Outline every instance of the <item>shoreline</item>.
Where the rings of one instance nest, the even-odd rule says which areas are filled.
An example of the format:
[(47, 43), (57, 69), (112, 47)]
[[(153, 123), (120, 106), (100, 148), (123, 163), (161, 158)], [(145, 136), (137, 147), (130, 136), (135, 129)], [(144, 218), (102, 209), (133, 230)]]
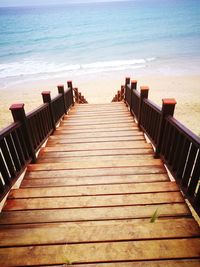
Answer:
[(181, 75), (167, 75), (157, 74), (159, 75), (152, 74), (142, 75), (142, 74), (134, 76), (128, 72), (115, 72), (111, 73), (105, 73), (95, 74), (88, 76), (78, 76), (70, 77), (70, 79), (63, 78), (54, 78), (46, 80), (41, 80), (29, 82), (12, 86), (12, 90), (0, 89), (1, 98), (0, 109), (0, 130), (12, 123), (12, 117), (9, 108), (13, 103), (24, 103), (26, 114), (42, 104), (42, 100), (41, 91), (51, 91), (52, 98), (57, 95), (57, 84), (64, 84), (66, 89), (67, 80), (73, 80), (73, 87), (78, 87), (90, 104), (91, 103), (109, 103), (124, 82), (126, 77), (130, 76), (132, 79), (136, 79), (138, 82), (138, 91), (141, 85), (148, 85), (150, 89), (149, 94), (149, 99), (161, 107), (163, 98), (175, 98), (177, 102), (174, 117), (193, 132), (198, 135), (200, 134), (200, 91), (199, 87), (200, 81), (200, 75), (195, 74)]

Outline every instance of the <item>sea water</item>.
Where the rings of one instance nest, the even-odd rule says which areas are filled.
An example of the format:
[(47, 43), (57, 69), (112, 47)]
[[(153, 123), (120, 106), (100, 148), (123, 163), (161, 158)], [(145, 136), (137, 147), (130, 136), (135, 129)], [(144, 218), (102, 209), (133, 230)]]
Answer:
[(134, 73), (140, 74), (155, 73), (170, 74), (199, 73), (200, 61), (200, 0), (134, 0), (130, 1), (96, 3), (68, 4), (60, 6), (24, 7), (18, 7), (0, 8), (0, 86), (8, 86), (10, 82), (17, 82), (45, 78), (78, 75), (87, 75), (94, 73), (125, 71), (130, 70)]

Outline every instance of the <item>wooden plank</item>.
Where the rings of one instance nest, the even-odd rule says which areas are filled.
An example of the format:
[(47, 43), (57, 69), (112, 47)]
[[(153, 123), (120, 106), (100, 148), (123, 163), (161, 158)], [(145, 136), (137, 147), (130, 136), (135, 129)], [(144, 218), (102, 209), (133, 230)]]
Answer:
[(109, 156), (116, 155), (120, 156), (125, 155), (137, 155), (141, 154), (144, 155), (149, 154), (153, 155), (154, 153), (152, 148), (144, 148), (126, 149), (100, 150), (79, 151), (68, 151), (52, 152), (48, 152), (47, 153), (46, 148), (42, 148), (40, 151), (38, 159), (45, 158), (49, 158), (49, 157), (53, 158), (55, 157), (59, 158), (64, 157), (75, 157), (73, 158), (79, 157), (86, 156), (84, 157), (99, 156)]
[(124, 103), (117, 102), (115, 103), (101, 103), (103, 104), (98, 103), (94, 104), (95, 103), (91, 104), (92, 103), (85, 105), (77, 105), (76, 109), (77, 111), (84, 110), (89, 110), (91, 111), (101, 109), (106, 110), (115, 109), (113, 110), (122, 109), (127, 110), (126, 105), (125, 107)]
[(120, 195), (92, 196), (70, 197), (58, 197), (53, 199), (51, 198), (15, 199), (8, 199), (6, 202), (3, 211), (19, 210), (44, 209), (74, 208), (89, 207), (124, 206), (129, 206), (154, 204), (177, 203), (183, 203), (184, 200), (180, 192), (163, 192), (161, 193), (152, 193), (140, 194)]
[(150, 174), (148, 175), (136, 175), (114, 176), (103, 176), (87, 177), (75, 178), (77, 177), (72, 178), (68, 177), (66, 178), (64, 177), (60, 178), (44, 177), (41, 178), (39, 174), (37, 179), (29, 179), (26, 178), (22, 181), (21, 188), (36, 187), (52, 187), (63, 186), (67, 186), (78, 185), (76, 186), (85, 185), (92, 185), (97, 184), (101, 185), (106, 184), (137, 183), (144, 183), (164, 181), (169, 181), (168, 175), (164, 174)]
[[(66, 119), (62, 121), (62, 125), (69, 127), (76, 126), (74, 127), (81, 126), (88, 126), (95, 127), (97, 125), (101, 125), (103, 126), (108, 125), (108, 127), (113, 124), (113, 120), (112, 118), (109, 120), (98, 120), (83, 122), (79, 121), (75, 122), (70, 122), (72, 121), (66, 120)], [(117, 119), (118, 125), (121, 124), (135, 124), (133, 118), (127, 119), (129, 118), (125, 119), (119, 119), (119, 118)]]
[[(112, 116), (110, 115), (112, 114), (103, 113), (99, 113), (97, 114), (92, 114), (88, 115), (84, 114), (84, 115), (79, 114), (65, 115), (64, 120), (66, 120), (71, 122), (90, 121), (105, 120), (110, 120)], [(133, 121), (133, 118), (130, 113), (130, 112), (126, 111), (128, 112), (119, 113), (115, 113), (115, 118), (118, 119), (123, 119), (132, 118)]]
[(39, 163), (40, 166), (42, 162), (43, 163), (68, 163), (70, 162), (71, 166), (73, 169), (73, 164), (71, 164), (73, 162), (75, 162), (80, 167), (83, 165), (87, 164), (88, 167), (92, 162), (93, 166), (98, 168), (101, 165), (96, 166), (96, 164), (97, 160), (99, 164), (106, 162), (108, 164), (105, 166), (112, 164), (116, 161), (120, 161), (119, 165), (124, 163), (121, 163), (127, 161), (130, 166), (134, 160), (135, 164), (139, 164), (143, 165), (143, 162), (147, 163), (148, 161), (152, 163), (152, 166), (154, 161), (156, 165), (157, 163), (158, 162), (154, 159), (152, 154), (148, 154), (144, 155), (140, 154), (142, 155), (109, 155), (95, 156), (89, 157), (89, 156), (71, 157), (51, 158), (52, 157), (38, 159), (37, 161), (37, 165), (32, 165), (37, 167)]
[[(102, 124), (98, 124), (92, 125), (92, 129), (114, 129), (119, 128), (119, 124), (114, 122), (115, 123)], [(66, 127), (68, 129), (81, 129), (79, 130), (86, 129), (91, 129), (91, 125), (65, 125), (65, 123), (63, 120), (60, 125), (63, 127)], [(126, 128), (132, 129), (132, 127), (136, 124), (133, 122), (122, 122), (124, 123), (120, 123), (120, 127), (128, 127)]]
[(131, 116), (130, 112), (127, 110), (125, 111), (114, 111), (110, 112), (102, 111), (100, 113), (95, 111), (91, 113), (78, 113), (75, 111), (69, 111), (69, 113), (63, 117), (65, 118), (63, 119), (72, 118), (75, 120), (80, 118), (81, 119), (89, 119), (95, 117), (108, 118), (113, 115), (115, 115), (116, 120), (119, 117), (127, 117)]
[(75, 161), (67, 161), (67, 159), (63, 158), (62, 157), (63, 161), (66, 160), (66, 162), (61, 162), (62, 161), (60, 158), (60, 162), (49, 163), (30, 164), (27, 169), (30, 171), (47, 170), (51, 171), (52, 170), (73, 169), (77, 169), (98, 168), (120, 167), (141, 166), (147, 166), (152, 165), (156, 166), (158, 165), (162, 165), (162, 161), (159, 159), (155, 159), (147, 158), (147, 154), (145, 160), (143, 158), (139, 158), (139, 156), (136, 158), (132, 158), (128, 159), (120, 158), (110, 160), (102, 160), (96, 161), (91, 158), (89, 159), (91, 160)]
[(31, 172), (27, 171), (26, 174), (26, 179), (29, 178), (33, 179), (52, 178), (63, 178), (61, 177), (69, 178), (90, 177), (95, 177), (93, 176), (99, 177), (100, 180), (102, 175), (103, 176), (119, 176), (124, 175), (122, 176), (130, 175), (143, 174), (141, 175), (148, 174), (166, 174), (166, 170), (163, 165), (160, 166), (140, 166), (140, 168), (136, 167), (110, 168), (90, 169), (84, 169), (84, 173), (82, 169), (70, 170), (56, 170), (46, 171), (48, 170), (43, 171)]
[(131, 136), (143, 136), (143, 133), (142, 133), (138, 130), (121, 131), (103, 132), (99, 132), (98, 135), (94, 132), (84, 133), (80, 132), (72, 134), (69, 133), (65, 130), (62, 131), (62, 128), (61, 130), (57, 130), (55, 131), (53, 136), (54, 138), (63, 137), (74, 139), (77, 138), (81, 138), (100, 137), (98, 138), (107, 137), (114, 137)]
[[(88, 125), (105, 124), (112, 124), (113, 122), (113, 118), (110, 116), (109, 118), (105, 118), (97, 117), (92, 119), (88, 119), (80, 120), (80, 119), (75, 121), (73, 120), (69, 120), (66, 116), (62, 122), (63, 124), (68, 125)], [(116, 120), (117, 122), (121, 124), (122, 123), (134, 123), (134, 118), (131, 116), (125, 116), (123, 117), (118, 117)]]
[(101, 133), (114, 132), (114, 133), (118, 131), (118, 130), (121, 131), (132, 131), (130, 130), (136, 131), (134, 130), (138, 131), (138, 127), (136, 126), (121, 126), (121, 127), (117, 129), (118, 128), (107, 128), (109, 127), (103, 128), (98, 128), (94, 129), (90, 127), (91, 128), (83, 129), (75, 129), (71, 127), (72, 128), (61, 126), (56, 129), (57, 132), (60, 131), (63, 133), (75, 134), (78, 133), (98, 133), (103, 132)]
[(109, 115), (114, 113), (117, 114), (130, 114), (130, 113), (126, 107), (113, 107), (107, 108), (109, 107), (103, 107), (105, 108), (100, 107), (100, 108), (78, 109), (71, 109), (68, 113), (69, 116), (80, 115), (85, 115), (86, 117), (91, 114), (91, 115), (95, 114), (95, 115), (99, 114), (100, 116), (105, 115)]
[[(87, 264), (86, 265), (84, 264), (78, 265), (80, 264), (76, 264), (76, 267), (123, 267), (121, 266), (126, 267), (199, 267), (200, 265), (200, 259), (187, 259), (185, 260), (165, 260), (157, 261), (159, 260), (149, 261), (142, 261), (126, 262), (122, 262), (122, 261), (118, 263), (117, 262), (113, 263), (112, 262), (106, 263)], [(61, 267), (61, 265), (53, 265), (53, 266), (54, 267)], [(46, 266), (47, 267), (52, 267), (52, 266)]]
[(71, 144), (88, 143), (92, 143), (109, 142), (113, 142), (132, 141), (145, 141), (144, 136), (140, 135), (134, 136), (116, 137), (95, 137), (85, 138), (83, 134), (82, 138), (76, 139), (66, 138), (68, 137), (62, 136), (53, 136), (48, 139), (47, 146), (49, 146), (61, 144)]
[(0, 246), (20, 246), (50, 244), (59, 244), (88, 242), (110, 241), (141, 240), (163, 238), (185, 238), (199, 236), (200, 232), (198, 225), (193, 219), (186, 218), (184, 219), (169, 220), (167, 219), (157, 220), (156, 223), (151, 223), (147, 220), (136, 219), (129, 222), (123, 222), (118, 223), (112, 221), (108, 224), (99, 224), (95, 221), (91, 226), (87, 222), (77, 223), (72, 223), (56, 225), (49, 224), (45, 226), (38, 226), (24, 229), (0, 229)]
[(102, 105), (102, 106), (97, 105), (92, 107), (93, 106), (89, 106), (83, 105), (85, 106), (77, 106), (79, 107), (75, 110), (79, 113), (82, 112), (95, 112), (100, 111), (98, 112), (105, 111), (109, 113), (111, 111), (116, 111), (114, 112), (121, 111), (127, 111), (127, 108), (125, 106), (121, 105), (116, 106), (115, 104), (115, 106), (111, 106), (107, 105), (107, 106)]
[(127, 260), (131, 261), (136, 260), (157, 260), (171, 258), (169, 259), (199, 258), (200, 250), (200, 239), (194, 238), (188, 239), (156, 240), (143, 241), (121, 242), (116, 242), (84, 244), (74, 244), (45, 246), (6, 248), (0, 248), (0, 262), (1, 266), (20, 266), (28, 265), (63, 264), (70, 261), (72, 263), (85, 263), (121, 261)]
[(109, 142), (93, 143), (75, 144), (70, 144), (59, 146), (50, 147), (46, 147), (46, 151), (73, 151), (80, 150), (78, 151), (85, 150), (99, 150), (116, 149), (120, 149), (139, 148), (152, 148), (152, 146), (150, 144), (146, 143), (143, 142), (145, 141), (123, 141), (119, 143), (117, 142)]
[(105, 115), (105, 114), (109, 115), (122, 114), (126, 114), (128, 113), (127, 109), (119, 108), (118, 109), (114, 108), (107, 109), (101, 108), (98, 109), (93, 109), (92, 111), (92, 109), (71, 111), (69, 114), (69, 115), (73, 116), (77, 114), (78, 115), (85, 115), (87, 117), (89, 115), (99, 115), (97, 114)]
[(39, 210), (15, 211), (2, 211), (0, 215), (0, 225), (19, 224), (44, 223), (61, 222), (65, 222), (99, 220), (127, 219), (142, 218), (148, 218), (150, 219), (157, 209), (159, 212), (159, 218), (166, 217), (171, 217), (190, 216), (191, 214), (186, 204), (182, 203), (178, 203), (176, 204), (159, 204), (139, 206), (129, 206), (107, 207), (102, 207), (80, 208), (61, 209)]
[(10, 194), (9, 194), (8, 198), (26, 198), (39, 197), (72, 196), (80, 196), (101, 195), (128, 194), (139, 193), (143, 193), (166, 192), (178, 192), (179, 189), (175, 182), (156, 182), (152, 183), (146, 183), (124, 184), (116, 184), (98, 185), (76, 186), (64, 187), (42, 188), (31, 188), (15, 189), (11, 190)]
[(107, 111), (105, 112), (114, 111), (127, 111), (127, 108), (123, 105), (92, 105), (94, 106), (90, 105), (79, 105), (78, 107), (77, 105), (76, 112), (80, 113), (81, 112), (88, 112)]
[(88, 139), (88, 142), (99, 142), (118, 141), (116, 142), (123, 141), (128, 141), (141, 140), (146, 141), (143, 134), (140, 132), (135, 133), (137, 134), (126, 135), (122, 136), (118, 135), (119, 136), (114, 136), (110, 134), (110, 136), (106, 136), (106, 134), (103, 135), (105, 136), (98, 136), (93, 133), (93, 135), (86, 133), (86, 136), (83, 132), (81, 137), (80, 135), (74, 137), (72, 134), (68, 136), (67, 134), (63, 134), (55, 135), (50, 136), (48, 140), (53, 142), (55, 141), (59, 141), (68, 143), (75, 142), (87, 142)]

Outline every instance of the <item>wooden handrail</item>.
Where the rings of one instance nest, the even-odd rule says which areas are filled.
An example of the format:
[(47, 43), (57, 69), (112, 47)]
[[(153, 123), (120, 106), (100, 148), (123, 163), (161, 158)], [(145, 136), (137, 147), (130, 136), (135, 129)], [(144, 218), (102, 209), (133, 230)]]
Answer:
[[(64, 85), (58, 85), (58, 94), (55, 98), (51, 99), (51, 95), (49, 91), (42, 92), (42, 95), (44, 104), (35, 109), (27, 114), (25, 113), (24, 104), (15, 104), (10, 107), (14, 121), (11, 125), (1, 131), (0, 132), (0, 202), (8, 192), (12, 186), (17, 180), (26, 167), (30, 162), (35, 163), (36, 161), (36, 153), (47, 139), (53, 132), (56, 128), (56, 126), (62, 118), (74, 104), (74, 98), (75, 98), (73, 86), (71, 81), (67, 81), (68, 88), (64, 91)], [(82, 97), (79, 103), (88, 102)]]
[(125, 95), (124, 100), (130, 111), (134, 117), (140, 128), (149, 138), (155, 149), (155, 158), (161, 157), (164, 162), (175, 179), (195, 210), (200, 216), (200, 138), (180, 123), (180, 122), (173, 118), (174, 111), (176, 103), (175, 99), (163, 99), (162, 109), (148, 99), (148, 87), (141, 87), (140, 93), (132, 86), (130, 84), (130, 78), (126, 78), (125, 83)]

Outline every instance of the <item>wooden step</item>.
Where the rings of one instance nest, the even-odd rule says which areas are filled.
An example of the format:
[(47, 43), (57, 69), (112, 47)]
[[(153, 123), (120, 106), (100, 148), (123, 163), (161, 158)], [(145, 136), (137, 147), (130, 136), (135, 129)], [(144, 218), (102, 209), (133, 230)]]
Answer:
[(13, 211), (2, 211), (0, 215), (0, 225), (19, 224), (43, 223), (64, 222), (89, 221), (104, 220), (119, 220), (143, 218), (147, 218), (151, 219), (156, 210), (159, 210), (159, 218), (166, 217), (170, 217), (191, 216), (188, 208), (186, 204), (182, 203), (174, 203), (172, 204), (159, 204), (131, 206), (98, 207), (82, 208), (58, 209), (41, 210)]
[[(113, 242), (78, 244), (49, 245), (41, 246), (16, 247), (14, 248), (4, 248), (0, 249), (0, 262), (1, 266), (5, 266), (5, 261), (7, 266), (18, 266), (33, 265), (62, 264), (70, 262), (71, 263), (85, 263), (104, 262), (129, 261), (171, 259), (199, 258), (200, 239), (194, 238), (189, 238), (187, 239), (172, 239), (160, 240)], [(32, 255), (31, 257), (27, 257), (27, 255)]]
[(91, 150), (95, 150), (120, 149), (127, 149), (132, 148), (130, 149), (137, 148), (152, 148), (152, 146), (150, 144), (146, 143), (143, 141), (121, 141), (120, 143), (116, 142), (109, 142), (91, 143), (73, 144), (69, 144), (57, 146), (49, 146), (44, 149), (48, 152), (49, 151), (72, 151)]
[(45, 178), (44, 174), (40, 178), (40, 173), (37, 178), (36, 176), (32, 179), (26, 176), (21, 185), (21, 188), (32, 187), (49, 187), (68, 186), (77, 185), (75, 186), (88, 185), (92, 185), (115, 184), (119, 184), (142, 183), (147, 183), (154, 182), (169, 181), (168, 175), (164, 174), (159, 174), (137, 175), (132, 175), (106, 176), (84, 177), (75, 178), (68, 177), (64, 177), (54, 178), (50, 175), (47, 174)]
[(108, 207), (123, 206), (127, 206), (146, 205), (155, 204), (178, 203), (184, 203), (184, 200), (180, 192), (164, 192), (160, 193), (133, 194), (125, 195), (107, 195), (97, 196), (61, 197), (55, 197), (53, 202), (51, 198), (36, 198), (18, 199), (12, 200), (14, 199), (8, 199), (4, 207), (4, 211), (19, 210), (23, 210), (46, 209), (59, 209), (70, 208), (103, 207), (110, 206)]
[(120, 131), (138, 131), (138, 127), (133, 125), (132, 127), (128, 126), (125, 125), (125, 126), (118, 128), (103, 127), (99, 128), (95, 128), (95, 129), (91, 127), (85, 129), (81, 128), (76, 129), (71, 127), (65, 127), (61, 125), (61, 126), (56, 129), (57, 133), (59, 131), (61, 131), (62, 133), (73, 134), (79, 133), (77, 134), (84, 133), (96, 133), (97, 136), (97, 133), (105, 133), (105, 134), (109, 132), (114, 133), (115, 133), (119, 130)]
[(72, 111), (70, 110), (67, 115), (64, 116), (64, 119), (70, 118), (79, 119), (89, 119), (93, 117), (96, 118), (109, 118), (114, 116), (116, 119), (116, 121), (118, 117), (126, 117), (131, 115), (129, 111), (128, 110), (120, 111), (108, 111), (110, 112), (105, 111), (97, 112), (99, 111), (87, 112), (82, 112)]
[[(101, 160), (99, 158), (98, 162), (96, 158), (90, 158), (90, 160), (82, 160), (68, 161), (67, 159), (63, 158), (62, 158), (57, 162), (56, 163), (54, 159), (49, 163), (45, 163), (31, 164), (27, 167), (28, 171), (49, 170), (49, 171), (54, 170), (81, 169), (96, 168), (94, 169), (101, 168), (112, 168), (136, 166), (157, 166), (162, 165), (162, 161), (159, 159), (153, 159), (147, 155), (143, 158), (138, 156), (134, 158), (131, 155), (129, 159), (128, 156), (126, 158), (122, 158), (114, 157), (110, 160), (106, 160), (106, 158)], [(112, 157), (113, 156), (106, 156), (108, 157)], [(98, 175), (98, 170), (96, 174)]]
[[(90, 264), (80, 264), (82, 265), (76, 264), (76, 267), (123, 267), (121, 266), (126, 267), (199, 267), (200, 261), (200, 259), (186, 259), (172, 260), (174, 259), (169, 260), (163, 259), (165, 260), (156, 260), (150, 261), (152, 260), (144, 261), (145, 260), (139, 261), (135, 261), (129, 262), (121, 261), (117, 263), (118, 262), (113, 262)], [(54, 265), (54, 267), (60, 267), (64, 265), (62, 265)]]
[(52, 157), (50, 158), (74, 157), (74, 159), (77, 157), (85, 157), (100, 156), (98, 157), (105, 156), (113, 156), (115, 155), (120, 157), (124, 155), (144, 155), (151, 154), (153, 157), (154, 153), (152, 149), (153, 148), (145, 148), (125, 149), (101, 150), (95, 150), (69, 151), (61, 151), (57, 152), (51, 151), (47, 151), (47, 149), (46, 148), (42, 148), (40, 151), (38, 159), (39, 160), (42, 158), (47, 158)]
[(139, 166), (111, 168), (89, 169), (84, 169), (84, 173), (81, 169), (59, 170), (55, 170), (47, 171), (49, 170), (39, 171), (30, 171), (32, 172), (27, 171), (26, 174), (26, 178), (36, 179), (49, 178), (47, 179), (54, 178), (61, 178), (63, 177), (68, 178), (72, 178), (93, 177), (99, 177), (99, 179), (103, 176), (123, 176), (132, 175), (136, 175), (153, 174), (151, 175), (160, 174), (166, 174), (166, 170), (163, 165), (158, 165), (160, 166), (140, 166), (140, 168), (137, 167)]
[(97, 137), (85, 138), (83, 134), (82, 138), (76, 139), (67, 138), (67, 137), (63, 135), (64, 136), (53, 136), (48, 139), (48, 146), (50, 146), (60, 144), (73, 144), (86, 143), (90, 143), (109, 142), (113, 142), (132, 141), (144, 141), (144, 137), (141, 135), (134, 136), (116, 137)]
[(117, 184), (95, 185), (79, 186), (44, 188), (31, 188), (15, 189), (11, 190), (10, 194), (9, 194), (8, 198), (19, 198), (48, 197), (56, 197), (63, 196), (61, 197), (70, 196), (80, 196), (111, 195), (141, 193), (145, 193), (168, 192), (178, 192), (179, 189), (175, 182), (154, 182), (152, 183), (144, 183), (122, 184)]
[[(94, 121), (101, 120), (105, 121), (108, 120), (113, 120), (113, 119), (110, 114), (106, 113), (107, 112), (103, 113), (102, 112), (100, 113), (95, 113), (87, 115), (85, 113), (84, 115), (78, 114), (69, 114), (64, 116), (64, 120), (66, 120), (72, 122)], [(130, 112), (126, 111), (128, 112), (123, 112), (113, 113), (116, 115), (114, 115), (117, 121), (119, 119), (124, 119), (131, 118), (133, 121), (133, 118), (130, 113)]]
[[(140, 154), (141, 155), (110, 155), (94, 156), (85, 156), (75, 157), (77, 158), (72, 157), (50, 158), (52, 157), (44, 158), (40, 158), (37, 160), (37, 164), (32, 166), (38, 167), (37, 166), (38, 164), (45, 163), (69, 163), (70, 161), (70, 165), (73, 162), (81, 168), (82, 168), (82, 166), (86, 164), (88, 166), (92, 164), (93, 168), (94, 167), (100, 168), (99, 164), (103, 164), (103, 168), (104, 167), (105, 163), (110, 166), (114, 166), (112, 165), (115, 164), (115, 161), (121, 161), (118, 163), (118, 167), (124, 161), (128, 162), (129, 166), (131, 166), (133, 161), (135, 164), (139, 164), (145, 161), (145, 162), (148, 166), (148, 162), (154, 162), (154, 159), (152, 154), (148, 154), (144, 155)], [(71, 166), (73, 169), (73, 164)], [(157, 162), (156, 160), (155, 163)], [(98, 166), (97, 164), (98, 161)]]
[(138, 129), (126, 131), (116, 131), (98, 132), (98, 136), (96, 132), (85, 132), (84, 134), (81, 132), (75, 132), (70, 134), (67, 130), (65, 130), (59, 129), (61, 130), (56, 130), (52, 136), (51, 137), (57, 138), (61, 137), (70, 138), (71, 140), (77, 138), (75, 139), (82, 138), (92, 138), (97, 137), (95, 138), (100, 138), (105, 137), (103, 138), (112, 137), (117, 137), (134, 136), (144, 136), (143, 133), (138, 130)]
[(167, 219), (157, 220), (156, 223), (149, 223), (149, 220), (145, 219), (139, 219), (124, 221), (108, 221), (107, 223), (91, 222), (90, 223), (86, 222), (71, 223), (63, 224), (65, 223), (50, 224), (38, 226), (26, 226), (26, 230), (18, 228), (2, 229), (0, 231), (0, 247), (17, 246), (22, 246), (35, 245), (75, 243), (109, 241), (142, 240), (162, 238), (181, 238), (198, 237), (200, 233), (199, 228), (196, 222), (188, 217), (183, 219)]
[[(65, 118), (62, 122), (66, 127), (66, 125), (71, 126), (81, 125), (79, 126), (86, 125), (97, 125), (108, 124), (113, 124), (113, 118), (101, 119), (103, 118), (96, 118), (91, 120), (91, 119), (84, 120), (80, 120), (80, 119), (75, 121), (67, 119), (67, 117), (65, 117)], [(117, 122), (120, 123), (134, 123), (134, 121), (133, 117), (127, 117), (129, 118), (122, 117), (124, 118), (118, 117)]]
[[(101, 129), (101, 130), (105, 129), (109, 130), (110, 129), (115, 129), (119, 128), (119, 124), (114, 122), (112, 123), (108, 123), (100, 124), (100, 123), (92, 125), (87, 125), (83, 124), (77, 125), (75, 124), (71, 125), (67, 125), (63, 120), (60, 125), (64, 128), (71, 130), (72, 129), (80, 129), (78, 130), (87, 129), (91, 129), (92, 126), (92, 130), (95, 129)], [(132, 125), (133, 126), (136, 124), (133, 122), (122, 122), (124, 123), (120, 123), (121, 127), (125, 127), (129, 129), (132, 129)]]

